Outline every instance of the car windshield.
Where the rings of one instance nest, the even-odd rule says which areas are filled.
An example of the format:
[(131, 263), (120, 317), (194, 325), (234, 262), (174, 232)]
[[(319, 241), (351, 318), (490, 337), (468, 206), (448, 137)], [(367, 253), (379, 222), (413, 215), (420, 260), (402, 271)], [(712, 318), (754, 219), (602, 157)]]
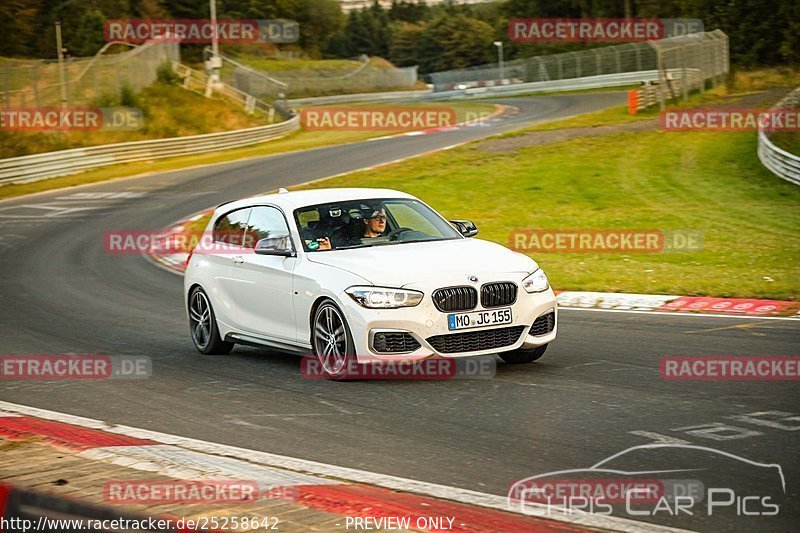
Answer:
[(446, 240), (462, 238), (456, 229), (439, 215), (420, 201), (413, 199), (364, 199), (314, 205), (295, 210), (294, 214), (305, 251), (319, 251), (368, 247), (413, 242)]

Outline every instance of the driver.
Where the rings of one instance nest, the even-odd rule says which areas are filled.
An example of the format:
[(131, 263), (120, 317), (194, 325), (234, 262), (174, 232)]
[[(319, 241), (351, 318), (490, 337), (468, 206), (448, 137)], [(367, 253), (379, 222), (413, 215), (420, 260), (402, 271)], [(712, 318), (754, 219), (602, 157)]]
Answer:
[(336, 241), (340, 243), (336, 246), (360, 244), (362, 239), (366, 239), (380, 237), (385, 232), (387, 224), (387, 217), (384, 207), (379, 209), (372, 209), (367, 216), (358, 213), (358, 219), (353, 220), (349, 229), (333, 239), (326, 237), (319, 238), (314, 241), (306, 241), (306, 245), (312, 250), (331, 250)]
[(386, 229), (387, 219), (385, 210), (382, 207), (380, 210), (374, 211), (370, 216), (363, 219), (364, 227), (363, 238), (373, 238), (381, 236)]

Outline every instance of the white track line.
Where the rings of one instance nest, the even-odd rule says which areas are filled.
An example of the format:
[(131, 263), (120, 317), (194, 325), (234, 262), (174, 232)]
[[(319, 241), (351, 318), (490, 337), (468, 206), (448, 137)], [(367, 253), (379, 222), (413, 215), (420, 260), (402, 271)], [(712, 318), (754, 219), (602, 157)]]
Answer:
[(625, 313), (655, 315), (662, 315), (680, 317), (709, 318), (729, 318), (743, 320), (777, 320), (800, 321), (800, 317), (753, 316), (724, 314), (704, 313), (678, 312), (639, 310), (609, 309), (559, 306), (559, 310), (600, 312), (617, 313)]
[[(415, 480), (332, 465), (301, 459), (188, 438), (120, 425), (111, 425), (102, 421), (0, 401), (0, 410), (11, 413), (42, 418), (94, 429), (146, 439), (165, 444), (170, 444), (194, 451), (241, 459), (251, 463), (309, 474), (378, 486), (394, 490), (407, 492), (524, 515), (526, 514), (514, 508), (509, 508), (506, 497)], [(655, 525), (618, 517), (589, 514), (553, 514), (541, 518), (593, 528), (634, 533), (659, 532), (681, 533), (687, 530)], [(530, 507), (547, 508), (542, 504), (529, 504)]]

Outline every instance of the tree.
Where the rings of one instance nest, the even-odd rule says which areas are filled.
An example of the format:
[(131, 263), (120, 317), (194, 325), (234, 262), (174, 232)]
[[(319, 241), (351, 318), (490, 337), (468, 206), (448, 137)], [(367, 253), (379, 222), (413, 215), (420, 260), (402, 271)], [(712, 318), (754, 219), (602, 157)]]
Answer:
[(429, 18), (430, 14), (430, 8), (421, 0), (416, 2), (403, 0), (397, 1), (393, 0), (388, 14), (390, 20), (394, 21), (415, 22), (420, 22)]
[(343, 56), (350, 57), (363, 54), (386, 57), (388, 55), (391, 38), (388, 15), (376, 1), (371, 7), (352, 11), (348, 15), (343, 34), (342, 40)]
[(427, 27), (426, 23), (413, 24), (406, 22), (400, 22), (393, 27), (392, 36), (392, 41), (390, 46), (389, 55), (390, 60), (397, 66), (411, 66), (419, 63), (421, 54), (421, 44)]
[(344, 19), (339, 3), (334, 0), (277, 0), (276, 15), (280, 18), (295, 20), (299, 24), (300, 32), (299, 44), (309, 55), (320, 56), (327, 47), (331, 39), (342, 27)]
[(448, 16), (444, 15), (432, 22), (423, 35), (421, 46), (420, 68), (424, 72), (432, 72), (457, 68), (463, 68), (490, 62), (494, 52), (493, 40), (494, 34), (492, 27), (485, 22), (462, 15)]
[(0, 32), (4, 37), (0, 42), (0, 56), (29, 56), (33, 52), (37, 35), (37, 20), (41, 7), (41, 0), (4, 0), (0, 5)]

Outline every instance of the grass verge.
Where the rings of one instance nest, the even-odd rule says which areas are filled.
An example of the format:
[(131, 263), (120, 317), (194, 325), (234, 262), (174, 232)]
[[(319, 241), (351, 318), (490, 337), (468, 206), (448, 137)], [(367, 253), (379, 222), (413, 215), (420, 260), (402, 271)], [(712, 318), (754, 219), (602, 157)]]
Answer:
[[(509, 153), (493, 153), (483, 149), (480, 142), (373, 170), (354, 173), (301, 187), (308, 188), (359, 186), (397, 188), (418, 196), (449, 218), (467, 218), (476, 222), (483, 238), (509, 246), (509, 233), (515, 229), (587, 230), (608, 229), (701, 230), (705, 242), (701, 251), (647, 254), (587, 253), (538, 253), (535, 258), (547, 272), (555, 289), (767, 298), (797, 300), (800, 296), (800, 188), (776, 178), (761, 165), (755, 153), (756, 134), (715, 132), (662, 132), (658, 130), (574, 139), (547, 145), (523, 147)], [(605, 122), (611, 110), (594, 115)], [(591, 122), (591, 116), (571, 121)]]
[(110, 131), (106, 130), (90, 131), (34, 132), (0, 131), (0, 158), (5, 158), (73, 148), (151, 139), (175, 137), (240, 129), (269, 124), (265, 115), (247, 115), (244, 110), (220, 99), (209, 99), (175, 85), (158, 82), (135, 94), (131, 91), (121, 91), (121, 95), (107, 95), (87, 107), (112, 107), (121, 106), (139, 108), (143, 114), (143, 123), (140, 129), (132, 131)]
[[(9, 198), (39, 192), (105, 181), (137, 175), (158, 173), (198, 166), (232, 161), (249, 158), (361, 141), (371, 138), (386, 136), (391, 132), (373, 131), (300, 131), (287, 137), (280, 139), (242, 148), (160, 160), (154, 160), (106, 167), (71, 176), (67, 176), (27, 183), (0, 185), (0, 199)], [(492, 113), (496, 107), (490, 104), (455, 102), (429, 104), (433, 106), (446, 105), (455, 109), (457, 120), (462, 121), (468, 117), (468, 113)], [(408, 105), (424, 107), (423, 103)]]

